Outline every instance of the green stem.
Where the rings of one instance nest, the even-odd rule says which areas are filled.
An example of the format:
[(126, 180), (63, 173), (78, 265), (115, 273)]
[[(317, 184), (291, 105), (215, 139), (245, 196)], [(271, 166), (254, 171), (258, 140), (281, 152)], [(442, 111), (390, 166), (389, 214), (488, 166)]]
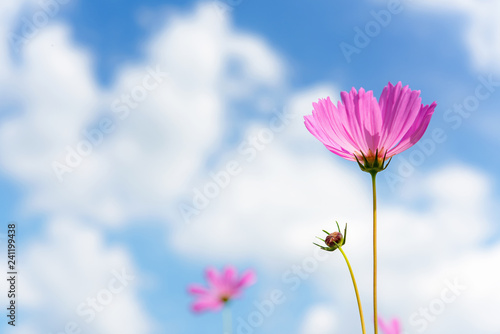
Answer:
[(373, 298), (374, 320), (374, 333), (378, 334), (378, 324), (377, 317), (378, 319), (377, 310), (377, 210), (376, 187), (376, 176), (377, 172), (371, 172), (372, 180), (373, 202)]
[(362, 334), (366, 334), (364, 319), (359, 293), (354, 275), (352, 268), (348, 259), (342, 248), (339, 245), (338, 248), (342, 254), (345, 260), (349, 270), (352, 280), (356, 296), (359, 312), (362, 330)]
[(223, 334), (232, 334), (232, 317), (230, 308), (226, 302), (226, 305), (224, 305), (223, 312)]

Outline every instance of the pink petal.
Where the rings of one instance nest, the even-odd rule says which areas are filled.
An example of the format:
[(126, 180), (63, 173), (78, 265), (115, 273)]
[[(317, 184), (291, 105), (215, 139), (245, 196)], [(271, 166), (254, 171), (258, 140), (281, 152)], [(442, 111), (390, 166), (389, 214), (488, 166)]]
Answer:
[[(359, 149), (365, 152), (368, 151), (368, 147), (364, 137), (364, 134), (361, 127), (360, 116), (361, 115), (359, 105), (363, 105), (364, 99), (360, 100), (358, 93), (353, 87), (350, 93), (344, 92), (341, 93), (341, 98), (342, 102), (346, 109), (345, 114), (347, 122), (343, 126), (357, 145)], [(365, 91), (361, 88), (359, 94), (365, 95)]]
[(380, 140), (381, 116), (379, 106), (371, 91), (366, 92), (362, 87), (358, 92), (353, 88), (350, 93), (344, 92), (341, 93), (342, 103), (339, 101), (336, 107), (329, 98), (325, 99), (320, 99), (317, 103), (313, 103), (313, 110), (312, 115), (304, 116), (306, 128), (332, 152), (340, 156), (349, 160), (355, 161), (354, 154), (361, 151), (366, 152), (370, 149), (375, 152)]
[(412, 126), (404, 136), (398, 144), (398, 145), (388, 152), (388, 157), (398, 154), (404, 151), (417, 143), (421, 138), (424, 134), (429, 124), (435, 108), (438, 105), (434, 102), (429, 106), (421, 106), (419, 115), (417, 119)]
[(232, 266), (228, 266), (224, 268), (222, 276), (223, 281), (225, 285), (234, 285), (235, 282), (237, 277), (237, 273), (236, 269)]
[(382, 111), (383, 119), (383, 131), (381, 140), (381, 146), (388, 150), (393, 148), (403, 137), (413, 125), (419, 113), (421, 104), (420, 91), (413, 91), (407, 86), (403, 87), (400, 81), (395, 87), (390, 82), (384, 89), (379, 100), (379, 104)]
[(247, 270), (246, 272), (242, 274), (242, 276), (239, 281), (237, 285), (238, 290), (239, 289), (247, 287), (252, 285), (255, 284), (255, 283), (257, 279), (255, 272), (252, 270)]
[(354, 87), (350, 92), (341, 92), (341, 100), (336, 105), (331, 102), (330, 98), (322, 99), (313, 104), (312, 115), (304, 116), (304, 123), (309, 132), (322, 142), (328, 150), (348, 160), (356, 161), (354, 154), (359, 155), (360, 152), (371, 155), (378, 151), (382, 154), (387, 153), (386, 159), (401, 152), (415, 144), (423, 135), (429, 123), (436, 104), (424, 107), (421, 103), (420, 91), (414, 91), (398, 82), (395, 86), (389, 82), (383, 91), (378, 102), (371, 91), (366, 91), (361, 87), (358, 92)]
[(205, 295), (209, 294), (209, 290), (208, 290), (204, 287), (198, 284), (192, 284), (188, 286), (188, 292), (193, 295)]
[(313, 116), (305, 116), (305, 125), (309, 132), (324, 144), (327, 149), (336, 154), (344, 158), (349, 159), (354, 161), (355, 160), (352, 154), (346, 151), (336, 143), (327, 138), (320, 126), (315, 121)]
[(215, 299), (201, 299), (196, 301), (191, 305), (191, 309), (195, 312), (200, 313), (198, 312), (209, 311), (218, 311), (222, 308), (224, 304), (222, 301)]
[(378, 324), (380, 329), (383, 333), (384, 334), (400, 334), (400, 323), (398, 319), (394, 317), (390, 323), (390, 325), (384, 322), (384, 320), (380, 317), (378, 317)]
[(392, 331), (390, 327), (388, 327), (388, 326), (381, 317), (378, 317), (378, 325), (381, 331), (385, 334), (392, 334)]
[(313, 113), (317, 118), (317, 126), (323, 129), (327, 139), (323, 144), (334, 147), (337, 150), (343, 151), (342, 150), (354, 152), (359, 148), (352, 139), (342, 124), (343, 114), (345, 114), (345, 106), (339, 103), (337, 107), (332, 103), (329, 97), (327, 99), (319, 100), (317, 104), (312, 103), (315, 109)]
[(358, 121), (361, 126), (361, 131), (368, 149), (375, 151), (378, 147), (380, 136), (381, 124), (382, 122), (380, 109), (378, 103), (374, 97), (372, 91), (365, 92), (364, 89), (360, 89), (358, 97), (358, 111), (356, 114), (358, 118)]
[(345, 144), (342, 135), (337, 133), (336, 124), (331, 122), (335, 118), (336, 108), (331, 102), (329, 98), (325, 99), (320, 99), (317, 103), (313, 103), (313, 109), (312, 115), (305, 116), (305, 124), (307, 129), (326, 146), (332, 147), (336, 150), (341, 150), (341, 145)]
[(211, 287), (216, 287), (220, 285), (221, 278), (219, 272), (214, 268), (210, 267), (206, 269), (206, 278), (208, 282)]
[(399, 319), (395, 318), (392, 321), (393, 334), (400, 334), (401, 332), (401, 327)]

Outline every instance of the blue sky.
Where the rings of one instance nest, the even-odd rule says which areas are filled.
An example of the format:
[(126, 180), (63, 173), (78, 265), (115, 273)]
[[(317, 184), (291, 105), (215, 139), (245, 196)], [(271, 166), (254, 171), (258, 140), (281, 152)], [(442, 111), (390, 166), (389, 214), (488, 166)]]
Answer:
[[(232, 305), (236, 333), (247, 333), (239, 327), (242, 319), (248, 322), (275, 289), (281, 291), (286, 299), (249, 332), (313, 334), (355, 332), (360, 329), (348, 274), (339, 254), (333, 253), (326, 260), (310, 244), (322, 229), (333, 229), (333, 222), (349, 223), (349, 240), (346, 246), (359, 281), (366, 317), (370, 320), (370, 178), (355, 165), (328, 152), (304, 127), (301, 120), (318, 98), (329, 96), (337, 101), (340, 91), (363, 87), (379, 96), (386, 83), (400, 81), (421, 92), (423, 104), (439, 103), (422, 142), (394, 158), (389, 169), (379, 176), (380, 252), (380, 314), (401, 319), (406, 333), (469, 332), (491, 334), (500, 332), (500, 324), (491, 316), (500, 299), (497, 264), (500, 259), (496, 150), (499, 144), (497, 107), (500, 102), (500, 27), (494, 14), (499, 8), (495, 2), (453, 1), (361, 1), (357, 2), (307, 1), (147, 1), (9, 1), (0, 4), (0, 116), (0, 174), (2, 227), (13, 221), (18, 224), (19, 276), (18, 322), (15, 330), (2, 321), (2, 333), (61, 333), (74, 322), (86, 333), (222, 333), (221, 314), (192, 315), (186, 285), (202, 281), (205, 267), (235, 264), (239, 269), (254, 268), (260, 280)], [(89, 321), (76, 310), (89, 299), (99, 295), (122, 270), (135, 277)], [(238, 164), (240, 171), (212, 197), (205, 192), (216, 176), (227, 173), (229, 163)], [(193, 204), (199, 191), (209, 197), (208, 204), (186, 218), (179, 207)], [(27, 22), (33, 24), (36, 18), (45, 17), (33, 36), (25, 36)], [(291, 282), (297, 268), (307, 272), (297, 289)], [(72, 165), (67, 160), (71, 150), (88, 152)], [(340, 47), (347, 44), (358, 51), (347, 58)], [(11, 43), (13, 35), (26, 39), (19, 49)], [(455, 293), (448, 287), (455, 281), (466, 288)], [(283, 125), (280, 130), (270, 131), (273, 121)], [(443, 302), (443, 296), (452, 293), (455, 299)], [(422, 315), (425, 308), (431, 311), (430, 319)], [(9, 302), (2, 291), (2, 306)], [(91, 147), (84, 147), (93, 133)]]

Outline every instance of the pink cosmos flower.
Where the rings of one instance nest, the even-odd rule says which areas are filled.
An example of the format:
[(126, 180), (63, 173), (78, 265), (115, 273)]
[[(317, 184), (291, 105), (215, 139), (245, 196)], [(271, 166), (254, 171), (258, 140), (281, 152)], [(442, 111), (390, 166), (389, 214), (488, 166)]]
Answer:
[(397, 318), (393, 318), (391, 322), (389, 323), (385, 323), (383, 319), (380, 316), (378, 319), (378, 324), (381, 330), (384, 334), (400, 334), (401, 332), (401, 328), (399, 320)]
[(396, 86), (389, 83), (383, 90), (378, 103), (371, 90), (366, 92), (362, 87), (358, 91), (354, 88), (349, 92), (341, 92), (341, 100), (335, 106), (328, 97), (325, 99), (319, 99), (318, 103), (313, 103), (312, 115), (305, 116), (305, 125), (310, 132), (325, 145), (328, 150), (348, 160), (364, 162), (364, 167), (369, 169), (373, 167), (380, 169), (386, 159), (402, 152), (414, 145), (424, 134), (436, 106), (434, 101), (430, 106), (421, 104), (420, 91), (413, 91), (399, 82)]
[(254, 271), (248, 270), (238, 277), (236, 269), (231, 266), (226, 266), (221, 274), (215, 268), (206, 268), (206, 278), (208, 282), (208, 289), (198, 284), (193, 284), (188, 287), (188, 292), (196, 298), (191, 307), (193, 311), (200, 312), (209, 310), (214, 311), (218, 311), (230, 300), (241, 296), (243, 289), (255, 283), (256, 277)]

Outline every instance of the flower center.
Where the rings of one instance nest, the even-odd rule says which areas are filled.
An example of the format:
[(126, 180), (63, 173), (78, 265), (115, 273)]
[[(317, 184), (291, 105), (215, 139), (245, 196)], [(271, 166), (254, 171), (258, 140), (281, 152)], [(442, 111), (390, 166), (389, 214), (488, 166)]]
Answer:
[(383, 147), (379, 149), (378, 149), (374, 152), (370, 149), (369, 148), (368, 152), (364, 152), (357, 154), (358, 158), (358, 159), (363, 160), (363, 153), (365, 159), (366, 157), (366, 161), (372, 165), (377, 163), (378, 162), (379, 164), (383, 162), (385, 155), (387, 152)]
[(361, 169), (362, 170), (369, 173), (377, 173), (385, 169), (388, 164), (384, 166), (386, 158), (387, 150), (383, 148), (377, 149), (374, 153), (370, 148), (367, 153), (363, 152), (355, 153), (354, 155)]

